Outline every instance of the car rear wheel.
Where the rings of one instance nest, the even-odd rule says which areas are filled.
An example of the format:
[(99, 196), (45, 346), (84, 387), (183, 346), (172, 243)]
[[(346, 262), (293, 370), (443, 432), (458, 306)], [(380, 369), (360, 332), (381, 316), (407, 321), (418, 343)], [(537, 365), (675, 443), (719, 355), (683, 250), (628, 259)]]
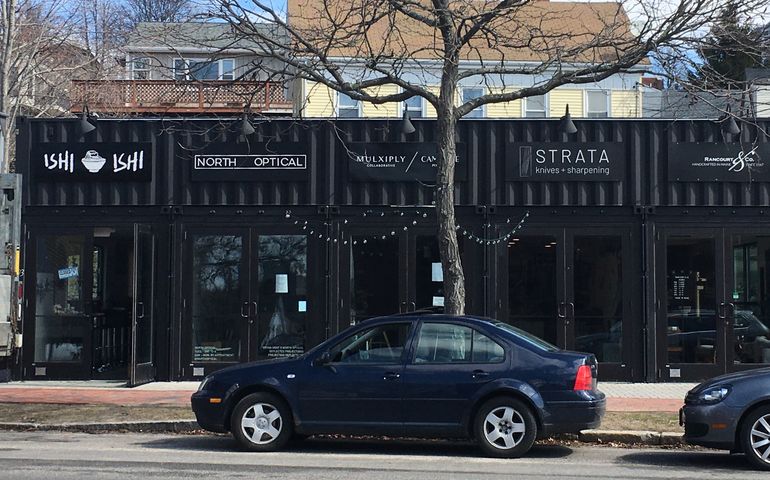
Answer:
[(756, 410), (744, 420), (741, 434), (742, 438), (743, 450), (749, 460), (755, 467), (766, 470), (770, 470), (770, 406), (763, 406)]
[(474, 428), (476, 439), (481, 449), (487, 454), (494, 457), (517, 458), (527, 453), (534, 443), (537, 433), (537, 425), (532, 412), (524, 403), (516, 399), (507, 397), (498, 397), (485, 402), (480, 408), (476, 416)]
[(279, 397), (266, 393), (254, 393), (245, 397), (236, 405), (231, 418), (231, 433), (242, 448), (253, 451), (272, 451), (283, 448), (292, 435), (293, 423), (289, 407)]

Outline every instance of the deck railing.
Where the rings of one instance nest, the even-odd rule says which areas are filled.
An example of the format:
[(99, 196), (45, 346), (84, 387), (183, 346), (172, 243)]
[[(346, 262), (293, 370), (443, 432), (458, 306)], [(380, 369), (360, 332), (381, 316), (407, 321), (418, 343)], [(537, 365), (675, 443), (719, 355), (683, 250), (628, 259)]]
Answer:
[(292, 103), (287, 94), (284, 84), (277, 82), (237, 81), (184, 81), (158, 80), (75, 80), (73, 84), (70, 97), (72, 113), (80, 113), (84, 105), (88, 105), (90, 110), (99, 112), (132, 113), (230, 113), (243, 111), (247, 105), (253, 112), (291, 112)]

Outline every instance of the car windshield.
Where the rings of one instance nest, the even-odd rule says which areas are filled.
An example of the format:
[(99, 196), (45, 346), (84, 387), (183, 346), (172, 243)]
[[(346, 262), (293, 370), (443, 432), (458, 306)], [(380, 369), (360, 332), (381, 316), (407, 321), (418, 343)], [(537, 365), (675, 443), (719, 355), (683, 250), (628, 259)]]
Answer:
[(502, 322), (494, 322), (493, 325), (508, 332), (515, 334), (518, 337), (530, 344), (542, 350), (551, 352), (560, 350), (559, 348), (525, 331), (518, 328)]

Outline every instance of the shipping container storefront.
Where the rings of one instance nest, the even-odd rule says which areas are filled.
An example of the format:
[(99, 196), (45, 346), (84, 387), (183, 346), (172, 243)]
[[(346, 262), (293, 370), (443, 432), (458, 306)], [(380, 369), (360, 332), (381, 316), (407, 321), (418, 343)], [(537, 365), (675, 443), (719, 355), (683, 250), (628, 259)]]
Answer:
[[(195, 379), (224, 366), (252, 360), (296, 355), (356, 322), (373, 316), (440, 307), (444, 300), (433, 204), (435, 167), (434, 122), (415, 120), (415, 134), (401, 134), (398, 121), (372, 120), (319, 121), (289, 120), (255, 121), (256, 134), (243, 138), (235, 120), (100, 120), (95, 131), (81, 136), (76, 120), (20, 120), (17, 167), (24, 176), (24, 266), (23, 353), (15, 377), (27, 379), (119, 379), (135, 384), (156, 380)], [(562, 347), (595, 353), (603, 380), (662, 381), (694, 380), (719, 373), (770, 364), (770, 224), (766, 221), (770, 208), (770, 146), (756, 128), (744, 124), (741, 138), (725, 138), (715, 122), (634, 120), (581, 120), (576, 135), (565, 135), (554, 120), (462, 121), (459, 128), (456, 193), (461, 255), (466, 275), (467, 313), (496, 317)]]

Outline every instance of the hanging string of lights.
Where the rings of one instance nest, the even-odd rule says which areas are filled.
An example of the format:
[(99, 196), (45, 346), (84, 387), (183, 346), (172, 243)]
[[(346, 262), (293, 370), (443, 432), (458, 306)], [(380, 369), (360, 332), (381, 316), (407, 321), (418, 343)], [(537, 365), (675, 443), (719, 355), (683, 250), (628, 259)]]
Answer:
[[(350, 242), (354, 245), (360, 244), (366, 244), (370, 241), (383, 240), (397, 235), (398, 231), (408, 231), (410, 227), (416, 227), (422, 223), (427, 224), (428, 213), (418, 210), (411, 213), (398, 212), (398, 217), (407, 217), (414, 216), (410, 223), (407, 219), (406, 224), (397, 228), (391, 227), (390, 232), (366, 235), (358, 235)], [(314, 221), (297, 217), (292, 214), (291, 210), (286, 210), (284, 216), (287, 220), (294, 218), (294, 224), (298, 226), (310, 236), (332, 243), (338, 243), (339, 239), (326, 233), (327, 228), (332, 224), (327, 220), (313, 222)], [(523, 227), (530, 214), (528, 210), (516, 225), (502, 234), (493, 238), (486, 238), (475, 235), (469, 229), (458, 224), (455, 228), (462, 236), (482, 245), (496, 245), (502, 242), (506, 242)], [(370, 210), (361, 213), (360, 218), (381, 218), (386, 216), (385, 211), (375, 212)], [(350, 224), (350, 218), (341, 218), (342, 224)], [(505, 224), (508, 225), (512, 224), (511, 218), (507, 218)], [(343, 239), (342, 244), (347, 245), (349, 240)], [(489, 222), (488, 227), (493, 226)]]

